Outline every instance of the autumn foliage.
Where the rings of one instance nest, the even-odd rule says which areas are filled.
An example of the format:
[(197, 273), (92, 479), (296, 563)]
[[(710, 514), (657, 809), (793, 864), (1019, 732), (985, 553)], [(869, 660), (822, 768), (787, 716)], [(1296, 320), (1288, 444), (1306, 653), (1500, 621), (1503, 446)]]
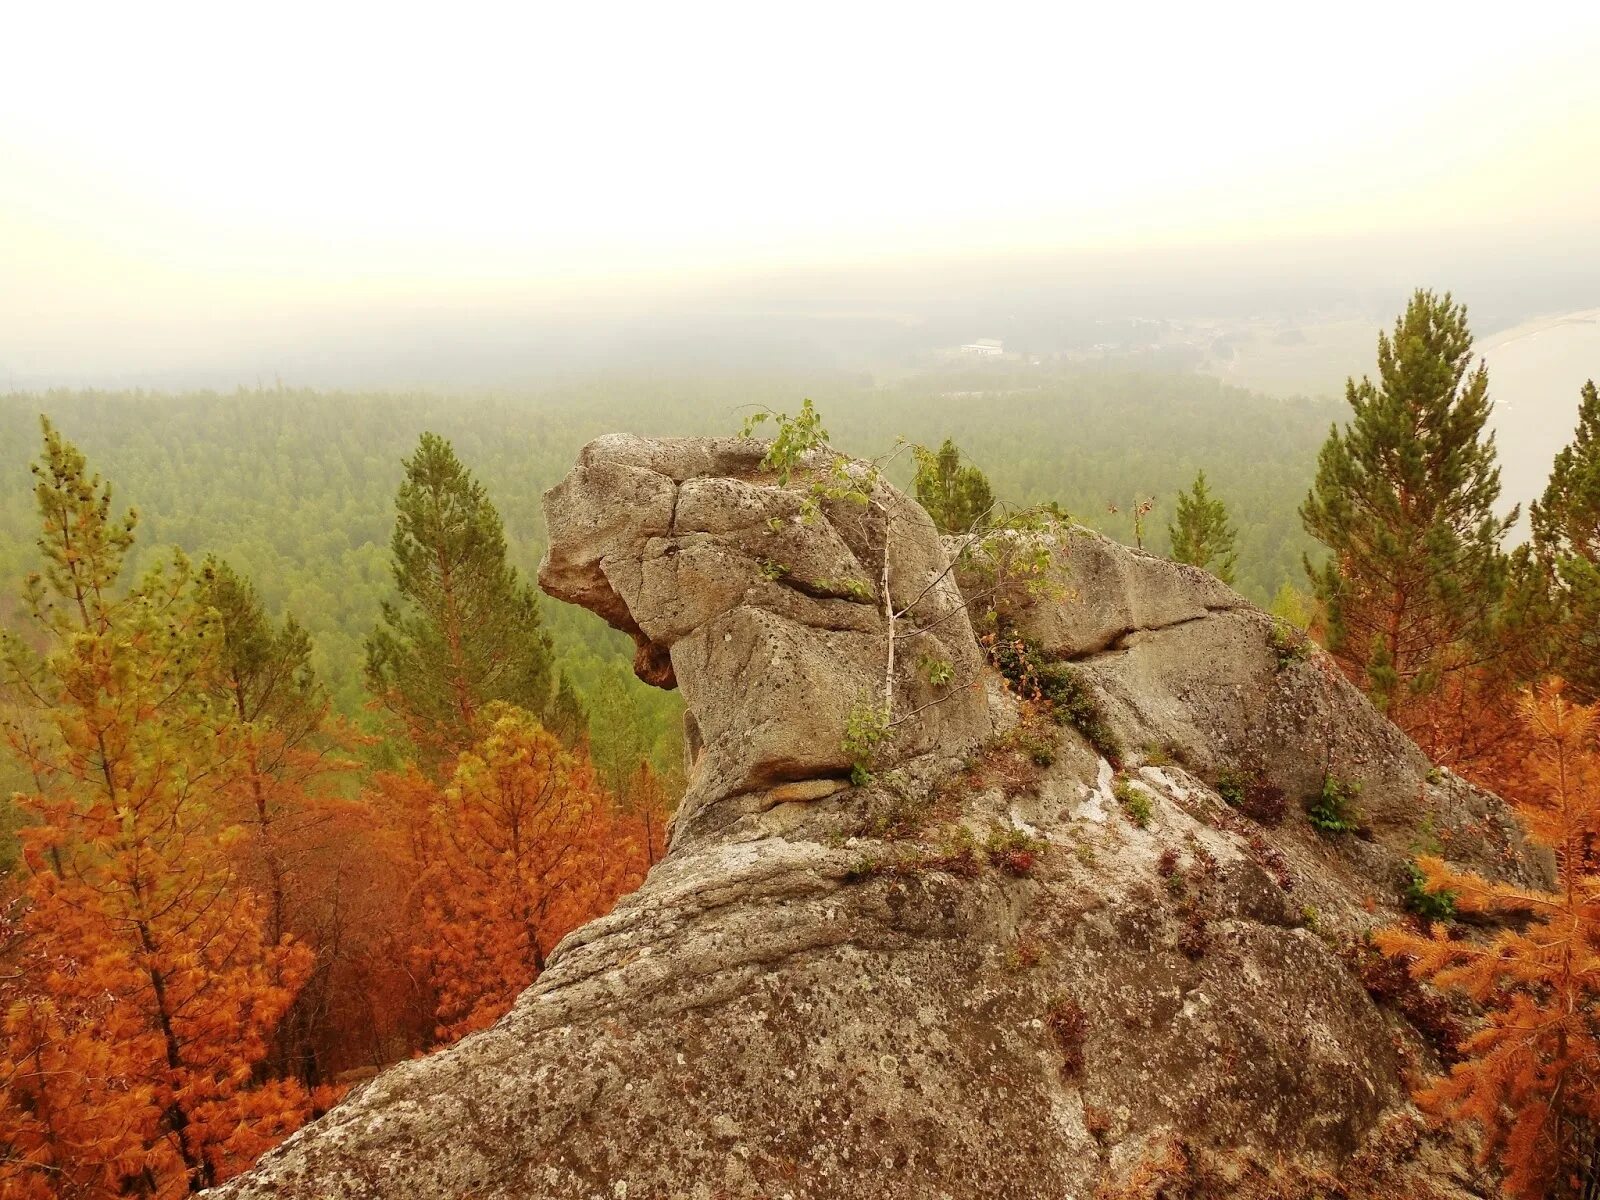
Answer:
[[(27, 584), (24, 631), (3, 641), (0, 720), (10, 755), (26, 772), (21, 868), (5, 878), (0, 913), (0, 1194), (24, 1199), (184, 1195), (225, 1180), (339, 1097), (344, 1080), (492, 1023), (537, 975), (560, 937), (636, 886), (661, 849), (661, 805), (628, 806), (602, 789), (583, 749), (569, 749), (527, 712), (502, 702), (483, 705), (482, 736), (443, 764), (447, 783), (437, 786), (413, 766), (361, 782), (363, 738), (331, 719), (302, 630), (268, 620), (248, 582), (214, 559), (197, 568), (180, 555), (134, 582), (123, 578), (137, 518), (116, 513), (108, 487), (47, 424), (44, 453), (35, 470), (44, 569)], [(438, 768), (435, 738), (425, 755)]]
[(1578, 1196), (1595, 1152), (1595, 1121), (1600, 1118), (1600, 1058), (1596, 1005), (1600, 998), (1600, 871), (1595, 857), (1600, 824), (1600, 753), (1596, 747), (1597, 708), (1573, 703), (1557, 682), (1526, 696), (1521, 711), (1533, 752), (1529, 766), (1534, 786), (1516, 805), (1532, 840), (1552, 851), (1558, 875), (1554, 891), (1495, 882), (1453, 868), (1435, 856), (1418, 860), (1430, 889), (1454, 894), (1456, 911), (1500, 926), (1491, 938), (1464, 936), (1436, 925), (1427, 934), (1399, 927), (1378, 935), (1380, 948), (1407, 961), (1414, 976), (1444, 990), (1460, 993), (1484, 1008), (1483, 1024), (1463, 1043), (1464, 1060), (1418, 1095), (1425, 1108), (1442, 1118), (1472, 1121), (1484, 1131), (1484, 1155), (1498, 1155), (1505, 1168), (1507, 1193), (1522, 1198)]

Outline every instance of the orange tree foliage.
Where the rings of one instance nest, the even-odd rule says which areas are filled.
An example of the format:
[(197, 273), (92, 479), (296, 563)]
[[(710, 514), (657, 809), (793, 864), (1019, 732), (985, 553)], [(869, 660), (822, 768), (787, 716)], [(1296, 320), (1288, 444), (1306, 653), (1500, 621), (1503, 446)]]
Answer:
[(506, 704), (488, 709), (487, 732), (474, 748), (460, 756), (448, 786), (435, 790), (417, 773), (384, 779), (395, 812), (408, 821), (408, 850), (416, 862), (417, 939), (411, 954), (420, 971), (439, 1040), (451, 1040), (493, 1023), (543, 968), (547, 955), (565, 933), (609, 909), (620, 895), (638, 885), (650, 863), (652, 832), (644, 819), (621, 811), (599, 785), (586, 754), (568, 750), (530, 714)]
[(196, 572), (181, 555), (131, 586), (122, 577), (136, 518), (114, 514), (109, 489), (48, 425), (36, 479), (44, 568), (25, 589), (26, 636), (0, 640), (0, 733), (26, 779), (23, 866), (0, 879), (0, 1195), (31, 1200), (186, 1195), (228, 1178), (337, 1097), (339, 1082), (491, 1023), (536, 976), (559, 938), (635, 886), (664, 850), (668, 795), (646, 764), (627, 778), (620, 804), (599, 785), (585, 749), (568, 749), (526, 711), (496, 702), (480, 710), (476, 740), (443, 766), (447, 787), (408, 765), (352, 795), (347, 749), (360, 739), (327, 721), (327, 701), (310, 668), (311, 642), (293, 621), (270, 622), (249, 583), (212, 558)]
[(1418, 1094), (1418, 1102), (1437, 1116), (1474, 1121), (1486, 1132), (1484, 1155), (1498, 1154), (1506, 1170), (1506, 1192), (1519, 1198), (1577, 1196), (1592, 1168), (1596, 1121), (1600, 1116), (1600, 1043), (1597, 1039), (1596, 1004), (1600, 997), (1600, 878), (1594, 853), (1600, 830), (1600, 758), (1595, 745), (1597, 709), (1572, 703), (1557, 682), (1526, 696), (1521, 713), (1534, 751), (1529, 766), (1534, 784), (1516, 804), (1532, 839), (1554, 852), (1559, 877), (1553, 893), (1498, 883), (1452, 868), (1435, 856), (1418, 860), (1430, 890), (1453, 892), (1457, 911), (1506, 921), (1506, 926), (1488, 941), (1467, 940), (1436, 926), (1426, 935), (1401, 927), (1380, 932), (1377, 942), (1386, 953), (1404, 957), (1415, 977), (1468, 996), (1485, 1009), (1481, 1027), (1463, 1043), (1465, 1059)]
[(109, 490), (47, 425), (44, 455), (35, 470), (46, 570), (29, 581), (27, 600), (42, 655), (8, 639), (1, 674), (9, 700), (43, 719), (9, 723), (13, 751), (32, 774), (34, 789), (22, 800), (36, 822), (22, 835), (27, 872), (15, 921), (14, 966), (5, 979), (3, 1039), (0, 1043), (0, 1192), (20, 1196), (174, 1195), (204, 1187), (239, 1169), (305, 1117), (311, 1097), (290, 1083), (257, 1084), (252, 1072), (267, 1054), (269, 1037), (312, 965), (305, 947), (267, 937), (254, 896), (236, 887), (229, 845), (238, 832), (228, 821), (240, 747), (236, 723), (210, 698), (209, 677), (218, 660), (220, 630), (215, 611), (197, 602), (189, 565), (180, 557), (124, 592), (117, 587), (135, 519), (113, 517)]

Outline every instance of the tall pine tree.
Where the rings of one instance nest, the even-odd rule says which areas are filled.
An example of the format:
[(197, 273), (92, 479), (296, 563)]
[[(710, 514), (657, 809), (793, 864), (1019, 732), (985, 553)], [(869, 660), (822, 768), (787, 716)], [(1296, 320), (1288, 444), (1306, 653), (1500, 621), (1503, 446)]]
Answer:
[(1556, 607), (1554, 626), (1558, 634), (1555, 667), (1582, 700), (1600, 699), (1600, 393), (1591, 379), (1582, 387), (1577, 428), (1573, 441), (1558, 454), (1546, 491), (1531, 507), (1534, 554), (1542, 570), (1542, 577), (1552, 585)]
[(1472, 340), (1465, 308), (1444, 295), (1418, 290), (1390, 334), (1378, 335), (1378, 383), (1366, 378), (1346, 384), (1352, 419), (1344, 431), (1334, 426), (1320, 453), (1316, 481), (1300, 511), (1306, 529), (1331, 550), (1325, 565), (1306, 568), (1327, 614), (1328, 648), (1346, 672), (1405, 728), (1410, 708), (1493, 655), (1493, 624), (1506, 584), (1506, 561), (1498, 543), (1517, 515), (1497, 519), (1492, 510), (1501, 490), (1492, 434), (1483, 434), (1490, 406), (1486, 368), (1471, 365)]
[(1226, 505), (1209, 492), (1204, 471), (1200, 470), (1189, 492), (1179, 494), (1177, 502), (1177, 524), (1168, 527), (1174, 560), (1207, 569), (1227, 585), (1234, 582), (1237, 557), (1236, 543), (1237, 529), (1231, 525)]
[(542, 625), (535, 593), (508, 562), (502, 522), (486, 494), (443, 437), (424, 432), (414, 455), (405, 461), (405, 477), (396, 497), (397, 521), (391, 545), (399, 603), (384, 602), (381, 622), (367, 641), (366, 681), (378, 700), (402, 725), (425, 759), (438, 766), (475, 742), (482, 709), (495, 700), (509, 703), (544, 718), (552, 706), (552, 647)]

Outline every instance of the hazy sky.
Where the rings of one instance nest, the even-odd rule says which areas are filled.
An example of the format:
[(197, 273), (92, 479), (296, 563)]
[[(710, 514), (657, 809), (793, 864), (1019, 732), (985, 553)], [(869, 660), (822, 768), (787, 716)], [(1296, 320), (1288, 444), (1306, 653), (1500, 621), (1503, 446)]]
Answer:
[(97, 331), (186, 341), (205, 329), (364, 305), (444, 304), (539, 296), (595, 304), (653, 281), (805, 265), (1095, 246), (1178, 246), (1282, 237), (1503, 229), (1600, 230), (1600, 4), (1434, 3), (987, 5), (750, 4), (216, 4), (11, 4), (0, 81), (0, 360), (51, 359)]

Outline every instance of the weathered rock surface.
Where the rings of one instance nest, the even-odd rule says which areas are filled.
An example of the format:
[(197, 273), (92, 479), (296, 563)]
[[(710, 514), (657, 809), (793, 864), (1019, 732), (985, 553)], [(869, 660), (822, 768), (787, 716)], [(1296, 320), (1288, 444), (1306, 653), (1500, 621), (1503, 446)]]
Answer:
[[(991, 731), (983, 694), (976, 687), (934, 688), (924, 664), (941, 663), (953, 680), (970, 683), (979, 675), (980, 655), (939, 535), (921, 508), (885, 482), (863, 482), (864, 504), (825, 498), (814, 513), (806, 513), (807, 487), (829, 464), (820, 456), (787, 488), (759, 472), (766, 444), (746, 439), (646, 439), (614, 434), (586, 445), (574, 470), (544, 498), (551, 541), (539, 582), (552, 595), (592, 609), (636, 640), (638, 672), (647, 682), (681, 688), (687, 707), (688, 791), (677, 826), (720, 824), (771, 801), (770, 788), (791, 780), (847, 779), (853, 763), (843, 738), (852, 710), (881, 704), (887, 679), (897, 714), (917, 713), (894, 730), (897, 757), (957, 759)], [(892, 631), (897, 662), (888, 671)]]
[[(540, 580), (551, 593), (587, 605), (636, 637), (643, 675), (684, 688), (693, 774), (670, 854), (613, 913), (571, 934), (506, 1019), (445, 1052), (391, 1068), (222, 1190), (227, 1197), (713, 1197), (1470, 1196), (1492, 1194), (1461, 1145), (1423, 1129), (1406, 1102), (1405, 1072), (1437, 1065), (1428, 1041), (1398, 1012), (1370, 996), (1346, 961), (1353, 938), (1396, 917), (1405, 861), (1425, 828), (1456, 858), (1533, 880), (1539, 876), (1498, 800), (1429, 770), (1421, 755), (1315, 654), (1285, 646), (1270, 620), (1209, 577), (1074, 531), (1055, 544), (1056, 593), (1001, 614), (1088, 680), (1124, 750), (1116, 767), (1072, 728), (1020, 723), (1019, 705), (981, 660), (943, 549), (914, 504), (885, 487), (866, 510), (824, 506), (823, 520), (797, 521), (803, 479), (784, 489), (760, 473), (758, 443), (604, 438), (546, 498), (552, 546)], [(859, 690), (883, 686), (888, 630), (882, 600), (886, 519), (892, 608), (918, 636), (891, 678), (897, 714), (946, 697), (902, 726), (871, 787), (848, 787), (840, 731)], [(1331, 837), (1310, 827), (1302, 801), (1330, 775), (1358, 782), (1362, 832)], [(1224, 802), (1214, 785), (1248, 787), (1259, 821)], [(933, 686), (917, 663), (936, 655), (953, 666), (950, 682)]]

